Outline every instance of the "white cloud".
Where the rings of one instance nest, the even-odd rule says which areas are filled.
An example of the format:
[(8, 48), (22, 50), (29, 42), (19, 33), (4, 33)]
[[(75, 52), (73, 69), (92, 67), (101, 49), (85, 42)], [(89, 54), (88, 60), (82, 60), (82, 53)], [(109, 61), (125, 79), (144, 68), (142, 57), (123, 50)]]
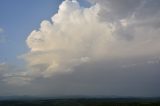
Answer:
[[(124, 14), (124, 16), (113, 21), (103, 20), (102, 22), (101, 18), (106, 17), (104, 14), (108, 14), (108, 10), (102, 11), (104, 5), (106, 1), (102, 1), (95, 4), (88, 8), (81, 7), (76, 0), (67, 0), (62, 3), (59, 7), (58, 13), (53, 16), (51, 22), (46, 20), (41, 22), (39, 30), (33, 30), (26, 40), (27, 45), (30, 49), (30, 51), (22, 56), (27, 62), (27, 68), (22, 71), (17, 71), (21, 69), (16, 68), (14, 72), (7, 72), (3, 74), (4, 81), (10, 84), (15, 84), (16, 82), (21, 85), (27, 84), (36, 78), (42, 77), (46, 78), (51, 77), (59, 73), (63, 73), (74, 72), (75, 68), (84, 64), (91, 63), (95, 61), (99, 61), (105, 59), (107, 60), (120, 59), (124, 60), (142, 57), (159, 56), (158, 54), (160, 51), (159, 46), (160, 36), (159, 38), (160, 28), (155, 29), (154, 25), (158, 19), (157, 17), (148, 18), (148, 19), (141, 21), (134, 16), (135, 12), (136, 8), (141, 9), (139, 5), (135, 4), (134, 9), (129, 10), (134, 14)], [(113, 13), (111, 16), (114, 16), (115, 11), (117, 11), (115, 7), (113, 12), (109, 11), (109, 14)], [(127, 64), (127, 66), (137, 66), (134, 62), (130, 64)], [(116, 5), (118, 3), (114, 2), (110, 4)], [(120, 5), (121, 10), (117, 10), (119, 11), (123, 11)], [(110, 10), (113, 9), (109, 6)], [(104, 12), (103, 15), (99, 14)]]
[[(26, 41), (30, 51), (22, 57), (28, 62), (28, 66), (32, 71), (29, 73), (36, 76), (50, 77), (56, 73), (67, 72), (72, 70), (73, 71), (75, 67), (81, 64), (84, 64), (84, 62), (99, 60), (102, 58), (110, 59), (115, 58), (133, 58), (143, 56), (157, 55), (158, 52), (160, 52), (160, 49), (158, 49), (160, 39), (159, 34), (160, 30), (158, 29), (154, 30), (154, 28), (147, 27), (143, 24), (139, 25), (141, 23), (146, 23), (147, 21), (143, 21), (139, 22), (133, 15), (137, 9), (141, 9), (143, 1), (141, 5), (135, 4), (129, 13), (123, 15), (126, 17), (121, 18), (117, 18), (114, 23), (111, 21), (102, 21), (100, 17), (106, 17), (98, 13), (104, 12), (104, 15), (108, 13), (106, 10), (101, 11), (105, 3), (97, 1), (98, 3), (88, 8), (80, 7), (79, 3), (75, 0), (67, 0), (62, 3), (59, 7), (58, 13), (53, 16), (51, 22), (45, 20), (41, 22), (39, 30), (35, 30), (31, 32)], [(124, 12), (124, 9), (118, 5), (122, 3), (111, 2), (107, 1), (105, 2), (119, 6), (119, 8), (123, 10), (118, 10)], [(113, 13), (111, 16), (117, 11), (118, 7), (114, 10), (108, 12), (109, 14)], [(132, 2), (127, 2), (128, 7)], [(107, 7), (111, 10), (113, 8)]]
[[(0, 64), (0, 79), (9, 85), (13, 85), (17, 84), (27, 88), (25, 85), (29, 84), (27, 92), (31, 94), (58, 95), (82, 94), (97, 95), (101, 94), (104, 95), (114, 95), (112, 94), (142, 96), (159, 95), (159, 86), (157, 86), (159, 82), (159, 68), (160, 39), (159, 32), (160, 34), (159, 15), (160, 17), (159, 6), (149, 6), (157, 3), (150, 3), (154, 0), (146, 1), (136, 0), (137, 2), (133, 0), (91, 0), (97, 2), (88, 8), (81, 7), (76, 0), (65, 0), (60, 6), (57, 14), (56, 14), (51, 18), (52, 22), (45, 20), (41, 22), (39, 30), (33, 30), (26, 40), (27, 45), (31, 49), (21, 57), (27, 61), (27, 66), (23, 69), (19, 69), (8, 66), (7, 67), (2, 64), (3, 69)], [(10, 72), (6, 71), (11, 69), (15, 71)], [(107, 4), (113, 4), (110, 6)], [(156, 14), (152, 11), (156, 11)]]
[[(95, 5), (89, 8), (84, 8), (80, 7), (78, 2), (76, 0), (70, 1), (72, 0), (65, 0), (59, 7), (58, 13), (53, 16), (52, 18), (52, 22), (46, 21), (42, 21), (41, 26), (38, 31), (34, 30), (28, 37), (26, 41), (28, 45), (31, 50), (28, 54), (25, 55), (25, 59), (28, 61), (29, 67), (33, 68), (33, 70), (39, 70), (38, 72), (47, 77), (52, 75), (52, 73), (60, 72), (64, 72), (68, 70), (73, 70), (71, 69), (78, 65), (76, 64), (80, 64), (83, 63), (79, 61), (88, 62), (89, 58), (94, 57), (97, 55), (101, 56), (107, 50), (104, 50), (108, 42), (112, 40), (112, 29), (109, 24), (105, 24), (99, 21), (98, 18), (99, 5)], [(39, 69), (37, 69), (37, 65)], [(42, 68), (43, 70), (40, 69)]]

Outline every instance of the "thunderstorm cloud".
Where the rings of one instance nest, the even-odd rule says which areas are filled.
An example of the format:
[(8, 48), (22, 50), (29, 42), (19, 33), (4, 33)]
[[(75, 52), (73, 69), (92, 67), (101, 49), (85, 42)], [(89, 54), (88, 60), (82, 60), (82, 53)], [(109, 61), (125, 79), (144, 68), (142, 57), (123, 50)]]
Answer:
[(128, 95), (137, 96), (156, 96), (160, 95), (159, 91), (160, 87), (158, 82), (160, 73), (160, 35), (159, 37), (160, 29), (160, 2), (157, 0), (87, 0), (91, 5), (88, 7), (82, 7), (77, 0), (65, 0), (60, 4), (58, 12), (51, 17), (51, 21), (47, 20), (43, 20), (40, 24), (40, 28), (31, 32), (26, 39), (26, 43), (29, 49), (29, 51), (19, 57), (26, 61), (26, 65), (23, 71), (5, 72), (9, 67), (4, 64), (0, 64), (0, 73), (2, 73), (0, 77), (4, 81), (0, 81), (0, 84), (7, 86), (18, 83), (23, 90), (13, 92), (16, 93), (23, 94), (25, 90), (26, 94), (43, 95), (113, 95), (130, 96)]

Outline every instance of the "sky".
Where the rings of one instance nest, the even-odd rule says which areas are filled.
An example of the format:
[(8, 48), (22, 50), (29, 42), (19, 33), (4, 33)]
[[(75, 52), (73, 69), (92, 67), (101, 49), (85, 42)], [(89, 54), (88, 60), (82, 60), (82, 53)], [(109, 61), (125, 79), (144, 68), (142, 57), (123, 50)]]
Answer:
[(42, 97), (53, 96), (72, 96), (76, 95), (87, 96), (123, 96), (146, 97), (160, 97), (160, 91), (159, 93), (160, 85), (159, 79), (160, 71), (160, 35), (160, 1), (156, 0), (45, 0), (41, 1), (37, 0), (0, 0), (0, 96), (21, 96), (25, 95), (30, 96), (38, 96)]

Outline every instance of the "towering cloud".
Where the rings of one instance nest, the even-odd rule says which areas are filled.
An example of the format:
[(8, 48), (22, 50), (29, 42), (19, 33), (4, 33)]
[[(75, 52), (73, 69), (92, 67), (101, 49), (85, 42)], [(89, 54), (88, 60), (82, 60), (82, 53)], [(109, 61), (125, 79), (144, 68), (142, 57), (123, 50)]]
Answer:
[[(160, 3), (158, 0), (87, 0), (91, 2), (91, 6), (87, 8), (80, 6), (77, 0), (65, 0), (61, 4), (57, 13), (52, 16), (51, 21), (45, 20), (41, 22), (39, 30), (33, 30), (25, 41), (30, 50), (21, 57), (27, 62), (26, 69), (12, 73), (4, 74), (1, 77), (5, 78), (4, 82), (13, 83), (18, 82), (18, 84), (22, 83), (25, 89), (28, 87), (28, 93), (33, 94), (32, 89), (36, 95), (70, 95), (74, 94), (98, 95), (111, 95), (154, 96), (160, 95), (158, 91), (160, 89), (159, 85), (160, 65), (160, 35), (159, 37), (160, 29), (160, 11), (159, 7)], [(34, 90), (38, 88), (40, 90)], [(25, 85), (30, 84), (30, 86)]]
[[(96, 4), (88, 8), (80, 7), (79, 3), (75, 0), (65, 0), (59, 7), (58, 13), (53, 16), (51, 22), (46, 20), (42, 21), (39, 30), (35, 30), (31, 32), (26, 41), (29, 48), (30, 48), (30, 52), (24, 56), (28, 63), (29, 67), (33, 70), (32, 73), (39, 76), (48, 77), (55, 73), (72, 71), (76, 66), (85, 62), (103, 58), (105, 57), (106, 59), (118, 57), (132, 58), (136, 56), (144, 55), (153, 55), (157, 54), (160, 50), (158, 49), (159, 43), (160, 38), (158, 34), (160, 30), (159, 28), (155, 30), (156, 17), (147, 18), (146, 20), (141, 20), (140, 16), (148, 2), (144, 1), (137, 0), (137, 2), (131, 0), (127, 0), (115, 1), (105, 0), (99, 1), (93, 0)], [(131, 8), (128, 10), (129, 6)]]
[(109, 42), (113, 40), (112, 34), (111, 34), (113, 30), (110, 24), (103, 23), (99, 21), (98, 17), (98, 13), (100, 8), (98, 4), (93, 6), (89, 8), (86, 8), (80, 7), (79, 3), (75, 0), (65, 0), (59, 7), (58, 13), (56, 14), (52, 17), (52, 21), (50, 22), (46, 20), (42, 21), (40, 28), (37, 31), (35, 30), (29, 35), (26, 41), (31, 51), (27, 54), (26, 54), (25, 58), (28, 62), (29, 66), (34, 70), (34, 72), (38, 71), (42, 76), (47, 77), (52, 75), (52, 73), (61, 72), (65, 72), (73, 70), (73, 68), (79, 64), (85, 63), (94, 57), (99, 56), (103, 55), (101, 54), (106, 54), (107, 50), (105, 50)]

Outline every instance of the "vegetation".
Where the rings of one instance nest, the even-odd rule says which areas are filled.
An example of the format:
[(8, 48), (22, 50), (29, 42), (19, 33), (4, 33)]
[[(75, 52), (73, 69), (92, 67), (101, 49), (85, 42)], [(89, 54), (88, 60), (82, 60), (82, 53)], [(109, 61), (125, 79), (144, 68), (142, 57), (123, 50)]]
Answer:
[(54, 99), (38, 100), (6, 100), (0, 101), (0, 106), (160, 106), (160, 99), (146, 99), (126, 98), (106, 99), (102, 98), (104, 99), (93, 99), (87, 98), (89, 99)]

